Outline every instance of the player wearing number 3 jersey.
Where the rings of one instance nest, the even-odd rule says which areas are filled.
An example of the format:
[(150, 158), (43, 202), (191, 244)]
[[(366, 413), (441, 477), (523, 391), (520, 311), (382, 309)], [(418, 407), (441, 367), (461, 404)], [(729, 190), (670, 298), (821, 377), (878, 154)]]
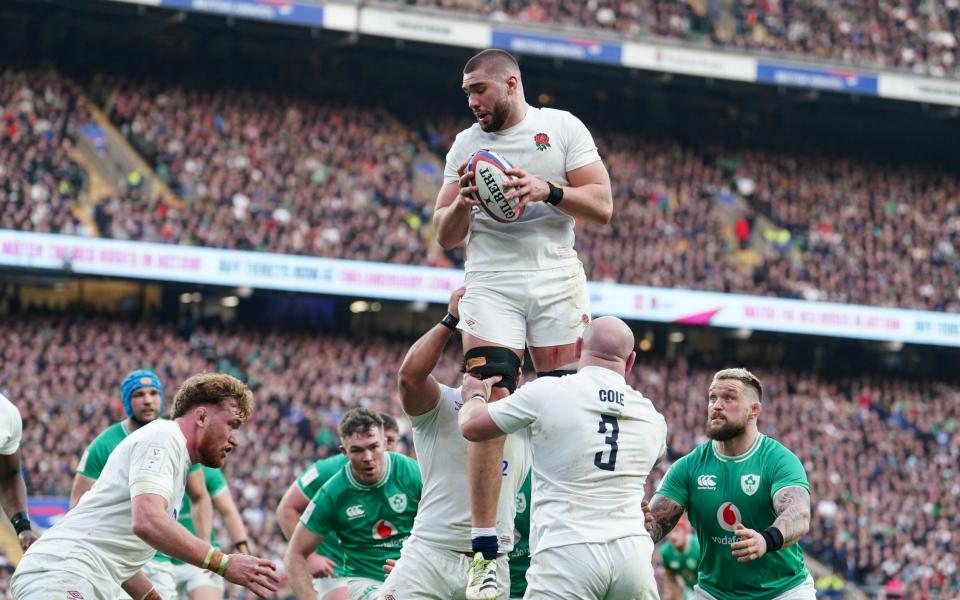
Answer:
[(576, 345), (578, 373), (560, 378), (539, 378), (496, 403), (486, 404), (494, 377), (483, 381), (465, 376), (460, 421), (461, 432), (469, 441), (482, 440), (530, 427), (533, 459), (533, 501), (530, 536), (531, 557), (526, 598), (635, 599), (658, 598), (652, 565), (653, 542), (644, 527), (644, 515), (641, 508), (647, 476), (666, 450), (666, 423), (649, 399), (627, 385), (624, 376), (634, 363), (634, 337), (625, 323), (610, 316), (590, 322)]

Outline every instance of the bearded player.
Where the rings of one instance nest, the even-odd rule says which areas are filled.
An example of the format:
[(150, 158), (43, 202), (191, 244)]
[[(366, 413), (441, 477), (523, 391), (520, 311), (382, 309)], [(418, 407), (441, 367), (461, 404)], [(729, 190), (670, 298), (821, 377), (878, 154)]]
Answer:
[[(81, 457), (72, 487), (70, 504), (71, 508), (75, 507), (100, 477), (110, 455), (123, 440), (142, 427), (160, 418), (164, 410), (164, 389), (161, 381), (154, 371), (140, 369), (128, 373), (121, 383), (121, 401), (127, 418), (110, 426), (99, 434), (87, 448)], [(190, 531), (204, 540), (209, 536), (212, 525), (212, 503), (205, 485), (201, 466), (198, 462), (190, 467), (187, 478), (186, 493), (193, 508), (195, 528)], [(158, 551), (143, 569), (144, 573), (152, 582), (159, 596), (166, 600), (176, 600), (177, 592), (175, 567), (172, 557)]]
[(697, 583), (692, 597), (696, 600), (773, 600), (813, 600), (816, 595), (813, 581), (806, 568), (798, 541), (810, 528), (809, 484), (801, 461), (779, 442), (759, 433), (757, 423), (762, 407), (763, 392), (760, 381), (746, 369), (726, 369), (716, 373), (708, 391), (708, 417), (706, 433), (711, 440), (695, 449), (672, 465), (650, 503), (647, 527), (655, 542), (665, 538), (686, 509), (701, 546)]
[(191, 534), (174, 519), (182, 502), (189, 466), (196, 463), (219, 468), (239, 442), (238, 430), (250, 418), (254, 394), (241, 382), (226, 374), (204, 373), (187, 379), (176, 394), (172, 420), (155, 420), (125, 437), (112, 451), (95, 485), (65, 517), (48, 530), (24, 555), (10, 584), (14, 600), (45, 600), (56, 598), (111, 600), (120, 596), (120, 588), (132, 598), (143, 600), (163, 599), (142, 569), (158, 551), (213, 572), (263, 597), (277, 591), (280, 581), (272, 562), (241, 554), (227, 555)]
[[(477, 122), (458, 135), (446, 158), (445, 183), (439, 193), (433, 218), (438, 241), (446, 250), (466, 242), (466, 293), (460, 304), (461, 319), (456, 324), (463, 334), (465, 370), (480, 377), (501, 376), (497, 386), (513, 393), (525, 346), (529, 351), (539, 376), (568, 374), (576, 367), (574, 344), (591, 316), (584, 272), (574, 247), (574, 219), (606, 225), (612, 217), (612, 195), (609, 177), (590, 133), (580, 120), (568, 112), (531, 106), (526, 103), (520, 70), (515, 58), (507, 52), (490, 48), (468, 60), (463, 70), (463, 90)], [(471, 581), (479, 580), (484, 590), (472, 586), (467, 592), (468, 600), (496, 599), (496, 557), (499, 552), (496, 531), (496, 510), (501, 481), (500, 470), (504, 437), (469, 445), (467, 465), (472, 517), (472, 547), (477, 559), (471, 566)], [(496, 151), (512, 163), (507, 197), (522, 207), (522, 217), (515, 223), (500, 223), (477, 208), (476, 189), (471, 173), (465, 173), (465, 163), (474, 151), (485, 148)]]

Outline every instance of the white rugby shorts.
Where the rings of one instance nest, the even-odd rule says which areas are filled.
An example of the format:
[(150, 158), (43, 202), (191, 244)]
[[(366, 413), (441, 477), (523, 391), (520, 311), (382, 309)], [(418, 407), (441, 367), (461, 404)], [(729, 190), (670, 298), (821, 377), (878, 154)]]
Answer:
[(175, 566), (169, 561), (164, 561), (150, 560), (143, 566), (142, 571), (153, 584), (156, 590), (164, 600), (177, 600), (177, 586), (175, 570)]
[(350, 600), (379, 600), (380, 596), (380, 589), (383, 582), (368, 578), (356, 577), (349, 577), (345, 579), (349, 592)]
[(549, 548), (533, 554), (527, 576), (528, 584), (524, 599), (601, 600), (612, 597), (621, 600), (660, 600), (652, 564), (653, 542), (649, 536), (629, 536), (606, 543), (583, 543)]
[(174, 566), (174, 571), (177, 591), (181, 595), (188, 595), (198, 589), (205, 587), (210, 587), (222, 591), (224, 588), (223, 578), (209, 571), (190, 564), (178, 564)]
[[(410, 537), (401, 549), (401, 557), (381, 588), (380, 600), (464, 600), (471, 558), (466, 554), (444, 549), (437, 548), (420, 540)], [(497, 559), (498, 600), (505, 600), (509, 599), (510, 577), (507, 555), (503, 555)]]
[(468, 272), (465, 277), (466, 292), (459, 304), (459, 329), (483, 340), (518, 350), (527, 347), (548, 347), (575, 343), (590, 319), (590, 305), (583, 266), (579, 263), (537, 271), (480, 271)]
[(326, 594), (338, 589), (347, 587), (347, 582), (346, 578), (336, 577), (319, 577), (313, 579), (313, 587), (317, 595), (318, 600), (323, 600)]
[(129, 597), (116, 582), (104, 575), (88, 570), (81, 576), (76, 573), (55, 568), (62, 561), (62, 557), (36, 553), (30, 553), (23, 557), (11, 581), (10, 591), (14, 600), (48, 600), (52, 598), (58, 598), (82, 600), (116, 600)]

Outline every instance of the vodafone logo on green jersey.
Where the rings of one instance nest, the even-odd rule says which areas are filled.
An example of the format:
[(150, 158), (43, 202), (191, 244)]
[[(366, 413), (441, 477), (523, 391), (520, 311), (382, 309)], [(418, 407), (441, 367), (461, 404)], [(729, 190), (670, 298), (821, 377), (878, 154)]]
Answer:
[(372, 532), (374, 539), (387, 539), (394, 535), (399, 531), (397, 529), (393, 524), (388, 521), (381, 519), (374, 526)]
[(718, 522), (722, 529), (729, 532), (735, 532), (737, 523), (740, 523), (741, 518), (741, 514), (736, 505), (731, 502), (725, 502), (718, 508), (717, 515)]

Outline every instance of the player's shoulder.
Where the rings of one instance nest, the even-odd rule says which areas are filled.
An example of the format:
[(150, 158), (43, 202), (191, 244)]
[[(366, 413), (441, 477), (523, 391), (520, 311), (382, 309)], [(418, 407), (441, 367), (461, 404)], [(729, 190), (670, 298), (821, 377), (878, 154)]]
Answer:
[(775, 439), (761, 433), (760, 444), (757, 454), (766, 470), (775, 470), (779, 468), (798, 468), (803, 469), (803, 464), (799, 457), (782, 443)]
[(580, 124), (582, 121), (572, 113), (566, 110), (555, 108), (542, 107), (536, 109), (538, 117), (542, 122), (557, 123), (567, 125), (573, 125)]
[(90, 444), (91, 449), (107, 448), (111, 450), (129, 435), (128, 434), (123, 421), (120, 421), (111, 425), (99, 433)]
[(0, 393), (0, 417), (5, 421), (9, 419), (16, 420), (20, 420), (21, 416), (20, 412), (14, 404), (4, 395)]
[(399, 476), (409, 475), (415, 473), (419, 478), (420, 474), (419, 465), (417, 461), (403, 454), (395, 452), (387, 452), (392, 464), (391, 466), (393, 473)]
[(455, 136), (453, 144), (451, 146), (450, 152), (452, 152), (456, 149), (462, 149), (463, 145), (473, 143), (476, 139), (484, 134), (484, 133), (479, 124), (476, 122), (462, 130)]
[(716, 459), (712, 445), (712, 441), (709, 440), (696, 447), (673, 463), (671, 470), (678, 466), (688, 469), (709, 462), (714, 462)]

